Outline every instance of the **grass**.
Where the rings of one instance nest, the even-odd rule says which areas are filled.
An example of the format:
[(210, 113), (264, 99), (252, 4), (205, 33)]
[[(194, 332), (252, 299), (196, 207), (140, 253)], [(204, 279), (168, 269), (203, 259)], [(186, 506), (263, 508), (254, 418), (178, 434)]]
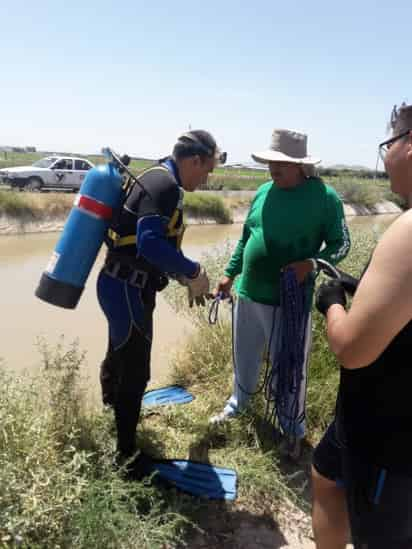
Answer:
[(0, 169), (3, 168), (18, 166), (30, 165), (41, 158), (47, 155), (45, 155), (38, 153), (19, 153), (9, 152), (5, 153), (0, 151)]
[[(328, 175), (323, 177), (323, 181), (334, 188), (338, 193), (344, 202), (362, 206), (372, 210), (377, 203), (387, 200), (393, 202), (402, 208), (406, 207), (404, 201), (391, 192), (388, 180), (381, 178), (375, 180), (371, 177), (366, 177), (347, 175)], [(207, 187), (211, 190), (230, 190), (234, 191), (249, 190), (255, 190), (265, 182), (270, 180), (270, 176), (268, 172), (256, 171), (249, 174), (234, 174), (228, 170), (225, 172), (212, 174), (209, 179)]]
[(60, 193), (21, 193), (12, 191), (0, 190), (0, 215), (5, 215), (22, 220), (34, 220), (39, 221), (49, 218), (55, 218), (65, 216), (69, 213), (73, 203), (73, 195)]
[[(368, 208), (373, 208), (375, 204), (384, 200), (394, 201), (398, 204), (402, 204), (390, 190), (388, 181), (383, 179), (376, 181), (372, 179), (358, 178), (351, 176), (328, 176), (323, 179), (325, 183), (335, 188), (338, 193), (345, 202), (364, 206)], [(258, 173), (252, 176), (212, 175), (209, 179), (208, 187), (212, 190), (255, 190), (261, 185), (270, 179), (269, 174)]]
[(375, 204), (386, 199), (389, 188), (388, 182), (376, 182), (368, 179), (364, 180), (346, 177), (335, 177), (326, 178), (326, 182), (335, 188), (338, 193), (345, 202), (349, 203), (362, 205), (368, 208), (373, 208)]
[[(23, 221), (30, 220), (41, 221), (50, 218), (57, 218), (67, 216), (71, 209), (73, 204), (74, 195), (62, 193), (24, 193), (12, 191), (0, 190), (0, 215), (5, 215), (19, 219)], [(219, 196), (206, 196), (199, 194), (192, 194), (186, 193), (185, 198), (185, 213), (191, 217), (203, 219), (211, 219), (218, 223), (232, 223), (230, 211)]]
[(212, 219), (218, 223), (225, 224), (232, 223), (232, 219), (230, 211), (219, 196), (213, 195), (207, 195), (192, 193), (185, 193), (184, 200), (184, 210), (186, 215), (197, 219)]
[(269, 174), (259, 172), (259, 173), (246, 176), (233, 174), (229, 173), (220, 175), (218, 173), (210, 175), (208, 181), (207, 188), (211, 190), (256, 190), (261, 185), (270, 179)]
[(0, 432), (0, 546), (5, 547), (49, 548), (53, 547), (106, 548), (161, 548), (172, 539), (179, 540), (181, 529), (188, 520), (148, 483), (126, 483), (112, 469), (112, 427), (107, 414), (97, 414), (87, 410), (85, 396), (79, 384), (79, 370), (83, 358), (76, 345), (60, 346), (52, 352), (43, 345), (44, 366), (40, 376), (21, 378), (1, 371), (0, 415), (2, 428)]
[[(203, 501), (170, 491), (164, 491), (148, 482), (126, 483), (112, 468), (114, 453), (114, 427), (111, 413), (89, 408), (79, 377), (83, 358), (76, 343), (67, 345), (63, 340), (53, 351), (43, 341), (38, 345), (43, 358), (43, 367), (38, 376), (20, 376), (0, 370), (0, 546), (32, 548), (154, 548), (201, 547), (193, 542), (196, 533), (201, 532), (203, 547), (214, 545), (208, 539), (218, 539), (222, 547), (251, 516), (257, 524), (274, 524), (279, 510), (291, 500), (308, 512), (309, 508), (307, 494), (310, 448), (318, 439), (333, 414), (338, 378), (338, 368), (327, 347), (323, 319), (314, 313), (314, 342), (309, 376), (308, 399), (308, 443), (304, 460), (297, 465), (285, 464), (278, 455), (271, 428), (263, 420), (264, 401), (261, 394), (254, 397), (251, 409), (238, 420), (213, 429), (208, 423), (209, 416), (220, 411), (232, 385), (231, 332), (227, 306), (221, 306), (219, 323), (212, 326), (207, 321), (207, 310), (187, 308), (184, 288), (172, 283), (165, 291), (165, 296), (178, 313), (187, 315), (195, 328), (192, 338), (176, 357), (170, 381), (185, 385), (196, 397), (190, 405), (166, 407), (145, 411), (138, 430), (139, 445), (157, 456), (195, 459), (235, 468), (239, 476), (238, 499), (232, 504)], [(368, 232), (352, 232), (353, 247), (342, 267), (355, 275), (359, 274), (375, 242), (375, 237)], [(214, 284), (222, 272), (231, 250), (228, 243), (203, 259)]]

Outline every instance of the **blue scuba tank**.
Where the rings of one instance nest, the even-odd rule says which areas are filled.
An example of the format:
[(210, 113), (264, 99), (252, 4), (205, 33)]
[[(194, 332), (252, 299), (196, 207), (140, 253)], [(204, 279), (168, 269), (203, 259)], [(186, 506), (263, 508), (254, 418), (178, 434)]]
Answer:
[(64, 228), (36, 290), (35, 295), (44, 301), (60, 307), (74, 309), (79, 301), (87, 279), (104, 240), (114, 213), (120, 206), (124, 198), (123, 180), (118, 170), (113, 163), (109, 163), (92, 168), (87, 174), (76, 197), (71, 211), (65, 224)]

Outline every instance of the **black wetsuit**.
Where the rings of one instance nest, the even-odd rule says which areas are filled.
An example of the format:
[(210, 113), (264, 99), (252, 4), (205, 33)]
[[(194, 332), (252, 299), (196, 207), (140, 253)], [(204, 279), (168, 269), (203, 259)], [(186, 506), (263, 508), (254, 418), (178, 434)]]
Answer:
[(197, 272), (198, 264), (185, 257), (179, 248), (183, 233), (183, 195), (176, 164), (170, 158), (162, 164), (152, 168), (139, 177), (140, 185), (136, 184), (109, 232), (107, 242), (109, 249), (104, 266), (99, 275), (97, 288), (99, 301), (109, 323), (109, 343), (105, 359), (102, 364), (100, 376), (104, 403), (114, 407), (116, 421), (119, 453), (127, 457), (135, 452), (135, 433), (144, 392), (150, 376), (150, 359), (152, 339), (152, 321), (156, 292), (164, 288), (167, 283), (169, 274), (181, 274), (191, 277)]
[(402, 330), (392, 341), (381, 355), (369, 366), (353, 370), (342, 368), (336, 410), (336, 417), (316, 449), (314, 455), (314, 466), (324, 477), (343, 483), (346, 491), (352, 533), (356, 548), (381, 549), (412, 548), (412, 368), (408, 359), (412, 354), (412, 320)]

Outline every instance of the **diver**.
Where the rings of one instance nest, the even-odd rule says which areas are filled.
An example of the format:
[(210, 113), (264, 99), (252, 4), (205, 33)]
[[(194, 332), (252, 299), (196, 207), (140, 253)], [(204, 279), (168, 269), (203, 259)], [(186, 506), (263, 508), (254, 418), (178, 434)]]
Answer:
[(153, 313), (155, 306), (156, 293), (167, 285), (169, 276), (173, 276), (182, 284), (187, 286), (189, 305), (202, 305), (209, 292), (209, 281), (205, 269), (198, 263), (185, 256), (180, 248), (184, 230), (183, 217), (183, 191), (192, 191), (206, 184), (208, 176), (219, 162), (225, 162), (226, 153), (220, 153), (213, 136), (204, 130), (193, 130), (180, 136), (170, 157), (165, 158), (138, 177), (139, 184), (134, 186), (115, 221), (108, 232), (107, 242), (108, 250), (104, 265), (98, 277), (97, 290), (100, 305), (108, 321), (109, 331), (107, 352), (101, 367), (100, 375), (103, 403), (114, 408), (117, 437), (117, 460), (119, 464), (130, 462), (128, 473), (139, 477), (142, 473), (138, 458), (130, 460), (137, 453), (136, 432), (143, 396), (150, 377)]

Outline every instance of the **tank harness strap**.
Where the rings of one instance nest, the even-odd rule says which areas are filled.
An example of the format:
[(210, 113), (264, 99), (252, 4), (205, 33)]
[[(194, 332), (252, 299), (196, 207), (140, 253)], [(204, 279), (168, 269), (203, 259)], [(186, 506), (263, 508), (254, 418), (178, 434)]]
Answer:
[(168, 224), (167, 229), (167, 237), (176, 237), (176, 248), (180, 251), (184, 233), (186, 228), (183, 222), (179, 227), (176, 227), (179, 219), (179, 215), (182, 210), (176, 209), (175, 210)]
[[(176, 229), (176, 223), (178, 222), (180, 210), (176, 209), (173, 214), (167, 226), (167, 237), (177, 237), (177, 249), (180, 249), (184, 231), (185, 231), (185, 227), (183, 224)], [(137, 244), (137, 238), (136, 234), (132, 234), (124, 236), (120, 236), (117, 232), (112, 229), (109, 229), (107, 235), (111, 242), (111, 245), (115, 248)]]
[[(178, 206), (174, 211), (167, 226), (167, 237), (176, 237), (176, 246), (178, 250), (180, 250), (184, 232), (186, 227), (183, 223), (178, 227), (176, 226), (179, 221), (179, 215), (182, 211)], [(119, 248), (124, 246), (137, 245), (137, 237), (136, 233), (123, 236), (117, 233), (114, 229), (110, 228), (107, 233), (111, 248)], [(155, 165), (142, 172), (139, 177), (155, 170), (161, 170), (170, 173), (170, 172), (166, 167), (159, 165)]]
[(129, 235), (122, 237), (116, 232), (112, 229), (108, 229), (108, 237), (112, 242), (113, 247), (116, 248), (118, 247), (132, 245), (136, 243), (136, 235)]

